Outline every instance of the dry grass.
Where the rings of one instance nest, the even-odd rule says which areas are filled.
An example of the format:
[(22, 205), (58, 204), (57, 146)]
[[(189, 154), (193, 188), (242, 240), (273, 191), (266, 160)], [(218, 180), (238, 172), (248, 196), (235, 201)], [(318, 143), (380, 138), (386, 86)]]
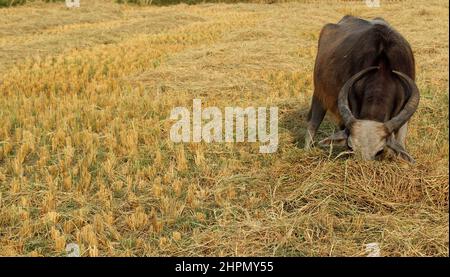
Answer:
[[(363, 256), (365, 243), (379, 242), (384, 256), (448, 256), (448, 236), (448, 2), (441, 0), (392, 2), (382, 1), (381, 9), (369, 9), (362, 2), (290, 3), (268, 5), (256, 4), (208, 4), (192, 6), (146, 7), (124, 6), (98, 0), (69, 11), (61, 4), (32, 3), (24, 6), (0, 10), (0, 215), (0, 255), (63, 256), (66, 243), (77, 242), (84, 256), (198, 255), (250, 256)], [(338, 21), (346, 13), (368, 18), (382, 16), (400, 31), (412, 44), (417, 60), (418, 84), (422, 94), (420, 106), (410, 125), (408, 149), (418, 162), (414, 166), (393, 159), (380, 162), (362, 162), (321, 149), (305, 152), (302, 148), (306, 114), (312, 92), (312, 71), (319, 31), (325, 23)], [(171, 109), (177, 106), (192, 107), (192, 98), (201, 98), (205, 106), (278, 106), (280, 111), (280, 147), (276, 154), (259, 154), (257, 144), (173, 144), (168, 133), (172, 122), (167, 119)], [(328, 120), (321, 129), (319, 138), (333, 131), (333, 125)]]

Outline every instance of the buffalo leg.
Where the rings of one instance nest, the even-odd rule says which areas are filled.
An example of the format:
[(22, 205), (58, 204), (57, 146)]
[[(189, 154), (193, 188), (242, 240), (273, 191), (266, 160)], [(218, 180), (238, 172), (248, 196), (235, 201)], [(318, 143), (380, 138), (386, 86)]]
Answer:
[(326, 111), (323, 107), (319, 100), (314, 96), (313, 97), (312, 102), (310, 110), (308, 114), (308, 118), (307, 129), (305, 137), (305, 149), (310, 149), (312, 145), (314, 137), (326, 113)]

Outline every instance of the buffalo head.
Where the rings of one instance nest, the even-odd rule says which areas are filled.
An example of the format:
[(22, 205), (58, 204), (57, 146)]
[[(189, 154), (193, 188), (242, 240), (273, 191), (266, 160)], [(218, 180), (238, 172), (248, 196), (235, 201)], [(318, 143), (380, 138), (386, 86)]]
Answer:
[(403, 145), (396, 140), (394, 135), (410, 118), (417, 109), (419, 101), (419, 91), (414, 81), (408, 76), (403, 73), (396, 71), (391, 71), (397, 76), (404, 81), (410, 91), (410, 96), (400, 112), (395, 116), (386, 122), (382, 122), (371, 120), (363, 120), (355, 118), (349, 106), (349, 92), (356, 81), (357, 81), (369, 72), (379, 69), (378, 65), (365, 69), (352, 76), (343, 86), (339, 92), (338, 103), (339, 112), (345, 125), (345, 129), (338, 132), (320, 142), (321, 146), (330, 144), (348, 146), (358, 156), (364, 160), (373, 160), (380, 156), (386, 148), (391, 149), (401, 157), (410, 162), (414, 162), (414, 160), (405, 149)]

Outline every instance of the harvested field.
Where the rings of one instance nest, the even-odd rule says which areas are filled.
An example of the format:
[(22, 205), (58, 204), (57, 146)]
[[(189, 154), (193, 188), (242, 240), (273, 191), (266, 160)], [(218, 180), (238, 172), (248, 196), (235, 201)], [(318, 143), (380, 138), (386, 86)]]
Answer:
[[(382, 256), (448, 256), (449, 239), (448, 188), (449, 181), (448, 92), (448, 1), (381, 1), (381, 8), (369, 8), (361, 1), (305, 1), (268, 4), (213, 4), (157, 6), (120, 5), (106, 0), (82, 1), (80, 9), (67, 9), (63, 3), (30, 3), (0, 10), (0, 256), (64, 256), (66, 243), (79, 243), (82, 256), (365, 256), (365, 243), (379, 242)], [(336, 22), (346, 14), (369, 18), (382, 16), (411, 43), (416, 59), (417, 83), (421, 93), (421, 103), (409, 126), (407, 147), (417, 164), (411, 165), (394, 158), (366, 163), (319, 147), (307, 152), (302, 149), (308, 110), (313, 89), (312, 74), (320, 29), (325, 23)], [(228, 107), (277, 106), (279, 110), (279, 147), (275, 154), (260, 154), (257, 143), (174, 143), (169, 138), (171, 109), (180, 106), (191, 109), (193, 98), (200, 98), (204, 106)], [(328, 136), (337, 127), (327, 118), (319, 130), (318, 139)]]

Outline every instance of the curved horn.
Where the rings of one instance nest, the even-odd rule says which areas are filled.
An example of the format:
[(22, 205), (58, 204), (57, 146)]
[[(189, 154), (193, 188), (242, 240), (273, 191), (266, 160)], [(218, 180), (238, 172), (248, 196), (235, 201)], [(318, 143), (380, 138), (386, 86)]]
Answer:
[(410, 77), (403, 73), (396, 71), (392, 71), (397, 75), (406, 82), (411, 92), (411, 95), (406, 103), (403, 108), (398, 115), (394, 117), (385, 123), (385, 126), (388, 132), (391, 133), (397, 130), (407, 122), (417, 109), (419, 102), (420, 97), (418, 88), (414, 81)]
[(339, 92), (338, 102), (338, 106), (339, 112), (342, 118), (347, 129), (350, 129), (355, 119), (349, 107), (348, 98), (349, 92), (355, 82), (359, 80), (363, 75), (375, 69), (379, 69), (379, 67), (377, 66), (373, 66), (362, 70), (354, 75), (348, 80), (346, 82)]

